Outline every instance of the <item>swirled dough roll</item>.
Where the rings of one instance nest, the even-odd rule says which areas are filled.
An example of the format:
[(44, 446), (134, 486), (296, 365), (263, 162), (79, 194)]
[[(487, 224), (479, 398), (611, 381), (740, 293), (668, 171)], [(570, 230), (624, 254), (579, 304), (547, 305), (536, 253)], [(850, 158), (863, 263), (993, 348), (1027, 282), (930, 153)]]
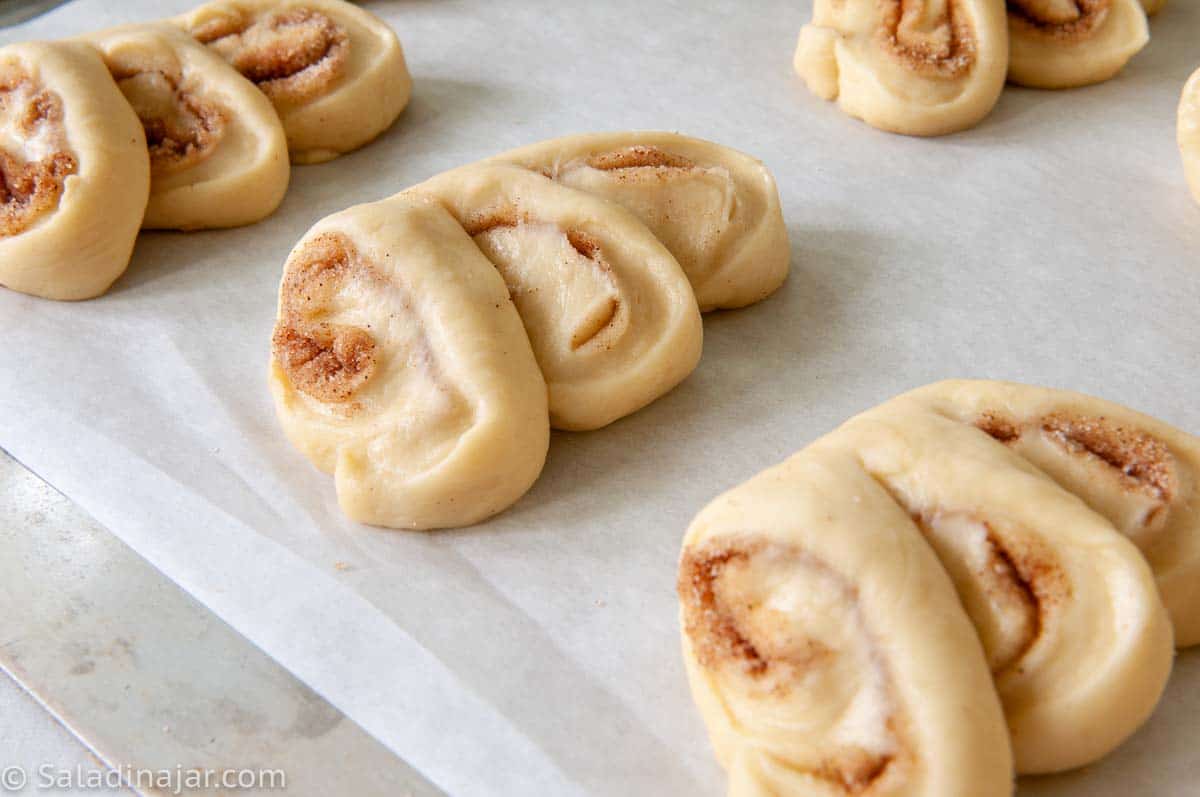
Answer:
[(943, 415), (976, 426), (1057, 481), (1060, 486), (1079, 497), (1135, 543), (1150, 564), (1174, 626), (1177, 646), (1200, 644), (1200, 440), (1158, 420), (1114, 403), (1068, 391), (981, 380), (939, 382), (910, 395)]
[(149, 146), (151, 163), (151, 193), (142, 228), (193, 229), (231, 227), (255, 222), (271, 214), (282, 200), (288, 186), (290, 165), (282, 126), (268, 98), (226, 62), (172, 25), (130, 25), (86, 37), (98, 46), (111, 73), (142, 122)]
[(353, 520), (390, 527), (424, 529), (469, 525), (507, 508), (529, 488), (542, 469), (549, 435), (545, 385), (502, 280), (453, 218), (437, 205), (403, 197), (354, 207), (318, 222), (292, 251), (283, 273), (269, 378), (280, 420), (289, 439), (322, 470), (334, 473), (339, 504)]
[(1055, 89), (1076, 87), (1102, 82), (1114, 76), (1149, 40), (1146, 13), (1138, 0), (1008, 0), (1011, 47), (1008, 78), (1014, 83), (1035, 88)]
[(717, 498), (694, 519), (684, 540), (679, 576), (684, 655), (691, 687), (719, 759), (730, 775), (729, 797), (963, 797), (1001, 797), (1012, 793), (1012, 760), (1003, 716), (978, 639), (947, 576), (912, 521), (850, 454), (818, 444)]
[(446, 172), (405, 192), (436, 198), (461, 223), (503, 277), (527, 331), (548, 386), (551, 423), (558, 429), (594, 430), (636, 411), (673, 388), (693, 370), (700, 357), (702, 334), (700, 315), (689, 283), (675, 259), (638, 219), (619, 205), (563, 185), (528, 170), (501, 164), (482, 164)]
[(825, 440), (860, 458), (865, 468), (918, 523), (948, 571), (981, 638), (1011, 730), (1017, 771), (1024, 774), (1060, 771), (1091, 763), (1111, 751), (1143, 723), (1158, 701), (1170, 671), (1173, 654), (1171, 628), (1150, 570), (1136, 549), (1105, 520), (1039, 470), (976, 427), (944, 416), (916, 397), (901, 397), (848, 421)]
[(812, 22), (802, 28), (794, 61), (795, 69), (815, 94), (827, 100), (836, 100), (843, 111), (878, 128), (897, 133), (926, 136), (947, 134), (974, 126), (993, 109), (1003, 88), (1008, 61), (1008, 37), (1003, 0), (815, 0)]
[(1183, 161), (1185, 174), (1196, 202), (1200, 202), (1200, 69), (1190, 77), (1184, 88), (1178, 110), (1177, 123), (1177, 138)]
[(128, 265), (149, 193), (150, 169), (143, 129), (92, 46), (81, 42), (35, 42), (0, 48), (0, 284), (15, 290), (52, 299), (73, 300), (92, 298), (103, 293)]
[(510, 162), (542, 173), (561, 183), (616, 201), (632, 211), (676, 257), (691, 283), (701, 310), (741, 307), (761, 300), (776, 290), (787, 276), (790, 256), (788, 238), (774, 179), (761, 162), (738, 151), (712, 143), (667, 132), (619, 132), (576, 135), (541, 142), (502, 154), (491, 160)]
[(390, 126), (408, 103), (412, 83), (396, 33), (373, 14), (341, 0), (214, 0), (176, 20), (189, 33), (221, 55), (262, 90), (273, 103), (283, 123), (293, 162), (318, 164), (365, 145)]

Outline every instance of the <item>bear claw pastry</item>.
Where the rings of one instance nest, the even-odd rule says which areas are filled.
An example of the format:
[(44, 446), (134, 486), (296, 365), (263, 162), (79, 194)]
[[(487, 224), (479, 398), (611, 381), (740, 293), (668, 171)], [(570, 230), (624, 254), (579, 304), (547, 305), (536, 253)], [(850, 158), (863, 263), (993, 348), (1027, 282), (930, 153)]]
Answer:
[(1056, 89), (1083, 86), (1105, 81), (1114, 76), (1149, 40), (1146, 12), (1138, 0), (1008, 0), (1010, 38), (1009, 81), (1034, 88)]
[(289, 255), (280, 289), (278, 318), (272, 340), (270, 383), (278, 415), (289, 439), (321, 470), (334, 473), (339, 504), (350, 519), (396, 528), (427, 529), (474, 524), (504, 509), (525, 493), (541, 471), (549, 440), (546, 388), (519, 318), (499, 274), (453, 218), (437, 204), (400, 196), (340, 212), (317, 223)]
[(684, 658), (689, 681), (718, 758), (729, 774), (729, 797), (871, 794), (875, 795), (1004, 797), (1012, 792), (1012, 760), (1004, 720), (979, 642), (947, 576), (907, 515), (849, 454), (817, 445), (715, 499), (691, 523), (684, 542), (678, 578)]
[(812, 21), (801, 29), (794, 61), (795, 69), (814, 93), (826, 100), (835, 100), (843, 111), (880, 129), (909, 135), (936, 136), (971, 128), (992, 110), (1003, 88), (1008, 61), (1008, 35), (1003, 0), (815, 0)]
[(393, 123), (409, 101), (412, 85), (400, 44), (394, 32), (374, 15), (342, 0), (216, 0), (188, 13), (176, 21), (190, 34), (222, 56), (270, 97), (282, 121), (292, 158), (297, 163), (320, 163), (365, 145)]
[[(926, 386), (856, 416), (785, 463), (732, 490), (700, 514), (685, 538), (680, 580), (684, 608), (685, 654), (694, 691), (721, 759), (728, 767), (732, 750), (752, 750), (751, 760), (762, 759), (763, 738), (770, 738), (772, 768), (803, 759), (811, 740), (763, 734), (758, 728), (778, 728), (790, 708), (767, 682), (759, 702), (730, 722), (723, 713), (739, 710), (741, 698), (713, 695), (714, 667), (696, 652), (696, 615), (688, 607), (697, 540), (717, 514), (721, 527), (734, 534), (831, 536), (823, 545), (882, 545), (909, 532), (926, 539), (948, 574), (976, 631), (1006, 714), (1018, 773), (1053, 772), (1090, 763), (1112, 750), (1139, 727), (1156, 705), (1172, 666), (1172, 618), (1184, 644), (1194, 643), (1200, 540), (1200, 520), (1194, 473), (1200, 462), (1200, 441), (1123, 407), (1065, 391), (986, 381), (955, 381)], [(782, 576), (745, 577), (729, 602), (736, 621), (725, 634), (743, 653), (793, 649), (805, 636), (789, 630), (820, 615), (816, 591), (803, 601), (775, 597), (791, 588)], [(827, 705), (814, 695), (807, 714), (820, 717), (838, 706), (835, 690)], [(774, 794), (810, 793), (773, 775)], [(726, 558), (699, 570), (712, 574), (725, 567)], [(889, 794), (924, 794), (901, 785)], [(965, 645), (959, 656), (975, 656), (975, 647)], [(746, 629), (768, 635), (761, 645)], [(888, 497), (879, 502), (867, 483)], [(925, 655), (917, 648), (896, 655)], [(775, 570), (785, 558), (772, 554)], [(893, 558), (880, 554), (879, 567)]]
[(36, 42), (3, 47), (0, 55), (0, 285), (50, 299), (75, 300), (91, 298), (104, 293), (128, 265), (149, 194), (150, 165), (142, 126), (92, 46), (81, 42)]
[(283, 128), (269, 100), (221, 58), (173, 26), (160, 24), (126, 26), (86, 37), (99, 48), (108, 67), (145, 127), (151, 158), (151, 194), (142, 225), (144, 229), (200, 229), (237, 226), (256, 222), (272, 213), (282, 200), (289, 181), (290, 168)]
[(633, 212), (662, 242), (677, 259), (691, 283), (701, 310), (742, 307), (763, 299), (777, 289), (787, 276), (790, 251), (775, 180), (760, 161), (727, 147), (673, 133), (657, 132), (619, 132), (576, 135), (541, 142), (499, 155), (490, 160), (512, 163), (541, 173), (561, 183), (615, 201)]

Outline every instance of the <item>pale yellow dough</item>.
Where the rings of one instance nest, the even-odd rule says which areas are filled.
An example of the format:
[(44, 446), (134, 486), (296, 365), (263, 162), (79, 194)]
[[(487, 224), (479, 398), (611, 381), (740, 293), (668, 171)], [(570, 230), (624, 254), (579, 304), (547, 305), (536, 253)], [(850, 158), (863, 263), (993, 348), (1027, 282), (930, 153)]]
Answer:
[(512, 163), (542, 173), (561, 183), (616, 201), (631, 211), (670, 249), (687, 275), (702, 311), (741, 307), (757, 302), (774, 292), (787, 277), (790, 251), (775, 180), (760, 161), (730, 148), (673, 133), (632, 131), (575, 135), (541, 142), (496, 156), (495, 161)]
[(948, 571), (981, 638), (1011, 730), (1017, 771), (1023, 774), (1055, 772), (1089, 764), (1111, 751), (1142, 724), (1156, 706), (1169, 674), (1173, 653), (1171, 627), (1151, 572), (1135, 547), (1104, 519), (1033, 466), (972, 425), (947, 418), (916, 398), (901, 397), (845, 423), (829, 440), (860, 458), (866, 469), (918, 523)]
[(1191, 76), (1183, 91), (1178, 109), (1177, 124), (1177, 139), (1183, 161), (1184, 171), (1192, 193), (1198, 203), (1200, 200), (1200, 69)]
[(880, 129), (903, 134), (929, 136), (946, 134), (970, 128), (986, 116), (996, 104), (1004, 84), (1009, 52), (1004, 0), (815, 0), (812, 21), (801, 29), (793, 67), (817, 96), (836, 101), (843, 111)]
[(1111, 79), (1149, 40), (1146, 12), (1138, 0), (1009, 0), (1010, 53), (1009, 81), (1034, 88), (1057, 89), (1088, 85)]
[[(829, 467), (835, 462), (848, 486), (870, 482), (886, 492), (891, 501), (867, 503), (861, 487), (842, 489), (806, 474), (803, 494), (794, 483), (786, 489), (796, 505), (780, 516), (820, 518), (812, 527), (837, 523), (831, 533), (850, 544), (878, 548), (879, 527), (903, 525), (899, 519), (921, 531), (952, 580), (980, 641), (1010, 728), (1016, 771), (1029, 774), (1059, 771), (1092, 763), (1128, 738), (1152, 712), (1168, 679), (1173, 655), (1172, 615), (1184, 641), (1195, 641), (1200, 535), (1195, 475), (1200, 456), (1198, 440), (1115, 404), (1067, 392), (999, 382), (961, 381), (934, 384), (896, 398), (849, 421), (793, 458)], [(761, 534), (756, 500), (743, 498), (730, 508), (724, 527)], [(764, 723), (785, 706), (773, 696), (759, 709)], [(942, 682), (930, 680), (926, 699), (936, 699)], [(915, 647), (898, 651), (896, 657), (925, 655)], [(763, 628), (783, 628), (782, 618)], [(880, 564), (895, 556), (878, 552)], [(748, 484), (768, 480), (770, 470)], [(765, 793), (803, 794), (799, 789)], [(975, 655), (973, 645), (958, 655)]]
[(142, 226), (146, 229), (198, 229), (230, 227), (256, 222), (271, 214), (282, 200), (289, 182), (290, 164), (282, 125), (269, 100), (251, 83), (218, 56), (172, 25), (131, 25), (87, 36), (98, 47), (115, 79), (143, 122), (151, 152), (151, 193)]
[(692, 693), (706, 723), (717, 757), (729, 773), (729, 797), (1003, 797), (1012, 793), (1013, 771), (1007, 730), (980, 644), (949, 579), (911, 519), (867, 473), (850, 453), (819, 443), (714, 500), (692, 522), (684, 541), (679, 576), (684, 656)]
[(389, 127), (409, 102), (412, 84), (400, 43), (392, 30), (372, 13), (341, 0), (215, 0), (175, 20), (178, 24), (229, 61), (269, 96), (282, 120), (292, 160), (297, 163), (320, 163), (363, 146)]
[(522, 325), (500, 276), (450, 214), (434, 203), (402, 196), (349, 209), (319, 221), (293, 250), (284, 269), (269, 381), (280, 420), (289, 439), (321, 470), (334, 473), (339, 505), (355, 521), (396, 528), (429, 529), (469, 525), (501, 512), (526, 492), (542, 469), (549, 438), (546, 389)]
[(982, 427), (1084, 501), (1136, 544), (1149, 563), (1174, 627), (1175, 644), (1183, 648), (1200, 642), (1200, 440), (1163, 422), (1114, 403), (1078, 393), (1003, 382), (964, 380), (936, 383), (912, 394), (942, 414)]
[(405, 192), (435, 198), (456, 218), (501, 273), (523, 321), (548, 387), (551, 423), (558, 429), (593, 430), (634, 412), (672, 389), (697, 366), (702, 344), (701, 318), (690, 286), (677, 261), (637, 218), (619, 205), (553, 181), (528, 170), (504, 164), (481, 164), (446, 172)]
[(90, 299), (103, 293), (127, 268), (149, 195), (150, 169), (143, 127), (113, 81), (95, 49), (82, 42), (34, 42), (0, 48), (0, 227), (0, 284), (17, 291), (58, 300)]

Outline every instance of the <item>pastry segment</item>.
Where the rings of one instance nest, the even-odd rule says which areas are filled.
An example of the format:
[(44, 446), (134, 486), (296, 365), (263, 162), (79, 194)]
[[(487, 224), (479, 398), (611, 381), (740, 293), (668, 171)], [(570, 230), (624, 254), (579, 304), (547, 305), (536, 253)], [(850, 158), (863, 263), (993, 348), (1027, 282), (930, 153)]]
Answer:
[(631, 211), (653, 232), (679, 262), (691, 284), (702, 311), (740, 307), (757, 302), (774, 292), (787, 277), (790, 252), (775, 181), (762, 162), (728, 147), (672, 133), (632, 131), (578, 135), (549, 140), (501, 154), (490, 160), (512, 163), (543, 174), (560, 183), (615, 201)]
[(177, 24), (230, 63), (269, 97), (282, 121), (293, 162), (318, 164), (365, 145), (390, 126), (408, 103), (412, 83), (396, 33), (371, 13), (341, 0), (214, 0), (176, 19)]
[(817, 445), (717, 498), (696, 517), (685, 536), (678, 581), (684, 654), (689, 680), (719, 761), (728, 771), (731, 797), (758, 795), (1010, 795), (1012, 766), (1004, 720), (979, 643), (950, 582), (912, 521), (849, 454)]
[(139, 117), (146, 132), (151, 159), (151, 194), (143, 223), (143, 229), (203, 229), (238, 226), (255, 222), (271, 214), (283, 199), (291, 173), (282, 125), (269, 100), (225, 61), (173, 26), (162, 24), (131, 25), (87, 36), (97, 46), (119, 87)]
[(1011, 46), (1008, 80), (1021, 85), (1049, 89), (1071, 88), (1102, 82), (1114, 76), (1149, 40), (1146, 12), (1138, 0), (1007, 0)]
[(321, 470), (334, 473), (339, 503), (350, 519), (395, 528), (428, 529), (469, 525), (504, 510), (526, 492), (541, 471), (548, 444), (546, 389), (523, 329), (500, 276), (452, 217), (435, 204), (403, 196), (349, 209), (318, 222), (290, 254), (281, 283), (278, 316), (272, 339), (270, 382), (278, 416), (290, 440)]
[(928, 136), (951, 133), (972, 127), (991, 111), (1003, 89), (1008, 60), (1008, 36), (1002, 0), (816, 0), (811, 22), (802, 28), (793, 64), (812, 92), (826, 100), (836, 100), (841, 110), (878, 128), (902, 134)]
[(557, 183), (537, 173), (509, 165), (488, 163), (450, 171), (408, 190), (407, 194), (435, 198), (467, 230), (503, 277), (527, 331), (548, 387), (551, 422), (556, 429), (593, 430), (634, 412), (672, 389), (695, 368), (701, 352), (702, 328), (695, 297), (678, 263), (646, 227), (619, 205)]
[(72, 300), (92, 298), (105, 292), (127, 267), (149, 194), (150, 166), (143, 129), (92, 46), (79, 42), (36, 42), (0, 48), (0, 284), (22, 292), (53, 299)]

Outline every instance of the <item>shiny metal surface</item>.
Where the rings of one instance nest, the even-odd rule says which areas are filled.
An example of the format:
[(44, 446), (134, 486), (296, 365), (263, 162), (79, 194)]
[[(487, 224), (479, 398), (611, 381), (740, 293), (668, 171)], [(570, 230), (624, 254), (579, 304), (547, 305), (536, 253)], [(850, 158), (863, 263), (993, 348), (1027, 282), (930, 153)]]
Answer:
[[(0, 646), (0, 667), (29, 691), (108, 766), (117, 770), (282, 770), (289, 795), (437, 795), (442, 793), (369, 735), (159, 573), (52, 488), (0, 450)], [(169, 793), (159, 788), (134, 788), (138, 794)], [(188, 793), (224, 794), (218, 787)]]

